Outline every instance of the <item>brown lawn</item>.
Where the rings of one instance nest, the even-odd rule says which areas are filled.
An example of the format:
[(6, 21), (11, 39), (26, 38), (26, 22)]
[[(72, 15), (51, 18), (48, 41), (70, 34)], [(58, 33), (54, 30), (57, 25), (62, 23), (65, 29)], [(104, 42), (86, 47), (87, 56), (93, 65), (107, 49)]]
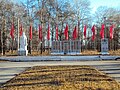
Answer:
[(100, 72), (96, 69), (90, 66), (37, 66), (28, 69), (14, 78), (9, 81), (0, 88), (0, 90), (120, 90), (120, 84), (110, 77), (106, 75), (105, 74)]
[[(85, 50), (83, 51), (82, 51), (80, 55), (99, 55), (101, 53), (96, 50)], [(41, 54), (41, 52), (39, 51), (32, 51), (32, 54), (28, 54), (28, 56), (42, 56), (40, 55), (44, 56), (51, 55), (50, 52), (46, 51)], [(111, 55), (120, 55), (120, 49), (119, 49), (115, 51), (114, 50), (110, 50), (109, 53)], [(17, 56), (17, 51), (12, 51), (14, 52), (8, 51), (10, 52), (6, 52), (5, 56)], [(1, 54), (0, 56), (2, 56)]]

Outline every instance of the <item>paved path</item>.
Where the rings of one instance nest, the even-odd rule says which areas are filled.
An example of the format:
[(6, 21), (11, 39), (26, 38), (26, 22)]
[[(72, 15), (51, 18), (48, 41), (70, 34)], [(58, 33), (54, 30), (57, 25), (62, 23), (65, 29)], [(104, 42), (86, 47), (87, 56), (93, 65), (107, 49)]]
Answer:
[(18, 56), (14, 57), (16, 56), (12, 57), (0, 57), (0, 60), (4, 60), (17, 61), (28, 61), (26, 62), (31, 61), (47, 61), (45, 60), (49, 61), (47, 60), (57, 61), (55, 60), (59, 61), (63, 60), (61, 61), (70, 60), (115, 60), (116, 58), (120, 58), (120, 56), (101, 56), (97, 55), (99, 56)]
[(26, 68), (34, 66), (38, 66), (53, 65), (89, 65), (93, 66), (106, 73), (110, 76), (114, 78), (118, 81), (120, 82), (120, 63), (119, 59), (118, 61), (112, 60), (114, 61), (109, 60), (111, 61), (47, 61), (31, 62), (0, 62), (0, 82), (1, 84), (4, 83), (12, 78), (18, 74), (24, 71)]

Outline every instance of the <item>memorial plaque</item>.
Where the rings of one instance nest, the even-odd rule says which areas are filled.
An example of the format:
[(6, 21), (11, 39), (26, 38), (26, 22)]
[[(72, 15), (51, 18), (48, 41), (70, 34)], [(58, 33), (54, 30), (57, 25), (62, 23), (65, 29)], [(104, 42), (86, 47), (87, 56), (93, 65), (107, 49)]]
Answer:
[(109, 39), (105, 38), (101, 40), (101, 53), (102, 55), (109, 54), (108, 51), (109, 50), (108, 45), (108, 40)]
[(81, 44), (79, 40), (72, 40), (68, 41), (52, 41), (52, 48), (51, 46), (52, 50), (51, 48), (51, 54), (80, 54), (81, 49), (80, 51), (81, 48)]

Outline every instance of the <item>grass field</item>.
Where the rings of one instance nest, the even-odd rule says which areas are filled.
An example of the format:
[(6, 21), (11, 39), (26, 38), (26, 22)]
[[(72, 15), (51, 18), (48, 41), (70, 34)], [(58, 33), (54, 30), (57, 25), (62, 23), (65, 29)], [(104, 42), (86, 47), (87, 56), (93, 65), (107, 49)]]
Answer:
[(96, 69), (90, 66), (38, 66), (30, 68), (29, 68), (14, 78), (9, 81), (0, 88), (0, 90), (120, 90), (120, 84), (114, 80), (110, 77), (105, 74), (100, 72)]

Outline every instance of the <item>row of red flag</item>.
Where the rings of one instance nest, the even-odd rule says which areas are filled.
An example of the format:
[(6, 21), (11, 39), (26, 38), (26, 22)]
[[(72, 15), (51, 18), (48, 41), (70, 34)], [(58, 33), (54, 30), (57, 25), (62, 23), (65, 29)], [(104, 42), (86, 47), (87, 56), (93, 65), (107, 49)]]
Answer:
[[(105, 26), (103, 23), (101, 26), (100, 35), (101, 39), (104, 39)], [(95, 33), (96, 29), (96, 26), (94, 24), (91, 29), (92, 31), (92, 41), (96, 40), (95, 39), (95, 35), (96, 31)], [(111, 25), (109, 28), (110, 39), (113, 39), (113, 36), (114, 32), (113, 34), (114, 29), (114, 25)], [(84, 38), (86, 38), (87, 25), (85, 25), (84, 28)]]
[[(11, 30), (10, 31), (10, 35), (13, 40), (14, 40), (14, 30), (15, 32), (14, 28), (14, 24), (12, 22)], [(23, 32), (22, 27), (22, 23), (20, 27), (20, 32), (19, 33), (21, 37)]]
[[(78, 37), (78, 31), (76, 25), (73, 31), (72, 36), (73, 40), (76, 40)], [(95, 40), (95, 36), (96, 32), (94, 31), (96, 31), (96, 27), (94, 24), (91, 29), (92, 31), (92, 38), (91, 36), (92, 40), (93, 42)], [(65, 40), (68, 40), (69, 38), (68, 29), (68, 25), (67, 23), (64, 31)], [(104, 34), (105, 26), (103, 23), (101, 26), (100, 35), (101, 39), (104, 39)], [(113, 35), (114, 25), (112, 25), (109, 27), (110, 39), (113, 39)], [(14, 39), (14, 24), (12, 24), (10, 32), (11, 38)], [(39, 40), (43, 41), (42, 40), (42, 27), (43, 26), (39, 25)], [(50, 25), (48, 24), (47, 36), (47, 40), (50, 40)], [(30, 25), (29, 39), (32, 40), (32, 25)], [(84, 37), (86, 39), (87, 25), (85, 25), (84, 28), (84, 33), (83, 31)], [(58, 26), (56, 24), (56, 40), (58, 40), (58, 36), (59, 34), (58, 30)], [(21, 37), (22, 35), (22, 31), (23, 33), (22, 27), (22, 23), (20, 26), (20, 32), (19, 33)]]

